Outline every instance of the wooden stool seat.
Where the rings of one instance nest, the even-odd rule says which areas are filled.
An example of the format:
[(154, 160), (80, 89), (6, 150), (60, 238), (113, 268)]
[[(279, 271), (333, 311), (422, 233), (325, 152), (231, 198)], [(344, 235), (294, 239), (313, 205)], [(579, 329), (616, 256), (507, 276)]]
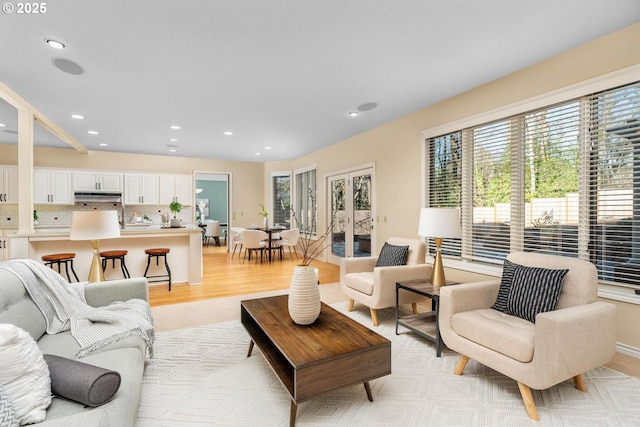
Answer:
[(170, 252), (170, 249), (168, 248), (154, 248), (152, 249), (147, 249), (145, 250), (145, 254), (154, 256), (166, 254)]
[(41, 257), (42, 261), (49, 262), (61, 261), (75, 258), (76, 254), (74, 253), (61, 253), (57, 254), (54, 254), (44, 255)]
[(48, 266), (53, 269), (55, 264), (57, 266), (57, 270), (60, 275), (61, 273), (61, 265), (64, 264), (65, 269), (67, 278), (70, 283), (71, 281), (69, 270), (69, 265), (74, 276), (77, 282), (79, 282), (77, 275), (73, 267), (73, 261), (76, 255), (75, 253), (58, 253), (56, 254), (49, 254), (41, 256), (42, 261)]
[(106, 269), (107, 261), (110, 260), (112, 261), (112, 268), (115, 268), (115, 261), (116, 259), (120, 260), (121, 271), (122, 271), (124, 278), (130, 278), (130, 275), (126, 266), (125, 261), (125, 257), (129, 252), (126, 250), (112, 250), (110, 251), (103, 251), (99, 253), (102, 260), (102, 267), (103, 273)]
[[(171, 250), (168, 248), (151, 248), (149, 249), (145, 249), (145, 254), (148, 254), (148, 259), (147, 266), (144, 273), (144, 277), (151, 279), (157, 279), (155, 280), (148, 280), (149, 283), (166, 281), (168, 278), (168, 288), (171, 292), (171, 272), (167, 260), (167, 255)], [(162, 257), (164, 258), (164, 262), (167, 274), (161, 275), (157, 275), (147, 276), (151, 261), (152, 256), (156, 259), (156, 265), (159, 265), (159, 258)]]
[(110, 251), (104, 251), (100, 252), (100, 256), (110, 258), (115, 257), (119, 257), (124, 256), (128, 254), (128, 250), (114, 250)]

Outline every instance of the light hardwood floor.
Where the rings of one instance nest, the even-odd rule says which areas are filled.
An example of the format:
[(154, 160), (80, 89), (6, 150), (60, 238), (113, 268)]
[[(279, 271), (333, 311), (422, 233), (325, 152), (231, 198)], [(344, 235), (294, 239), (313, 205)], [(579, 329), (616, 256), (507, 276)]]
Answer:
[[(243, 258), (237, 254), (233, 258), (226, 251), (225, 247), (208, 246), (203, 248), (203, 260), (204, 272), (202, 285), (191, 286), (186, 283), (174, 283), (170, 293), (167, 285), (161, 284), (150, 286), (149, 296), (151, 307), (155, 306), (196, 301), (208, 299), (252, 294), (260, 292), (288, 289), (296, 260), (291, 261), (287, 254), (281, 262), (278, 258), (273, 263), (256, 263), (247, 261), (243, 262)], [(640, 378), (640, 359), (618, 353), (614, 357), (606, 366), (623, 373)], [(319, 278), (321, 284), (335, 283), (339, 281), (339, 267), (334, 265), (315, 261), (313, 265), (319, 269)], [(169, 265), (180, 261), (169, 258)]]
[[(172, 283), (172, 291), (168, 292), (168, 286), (163, 284), (150, 286), (149, 298), (151, 306), (155, 306), (195, 301), (214, 298), (251, 294), (261, 292), (288, 289), (296, 262), (295, 256), (292, 262), (286, 250), (283, 261), (278, 257), (272, 262), (256, 263), (246, 260), (243, 264), (243, 257), (237, 254), (232, 258), (223, 245), (219, 247), (211, 245), (203, 248), (203, 285), (191, 286), (186, 283)], [(319, 269), (319, 279), (321, 284), (334, 283), (339, 281), (339, 267), (335, 265), (314, 261), (313, 266)], [(169, 265), (180, 261), (168, 258)]]

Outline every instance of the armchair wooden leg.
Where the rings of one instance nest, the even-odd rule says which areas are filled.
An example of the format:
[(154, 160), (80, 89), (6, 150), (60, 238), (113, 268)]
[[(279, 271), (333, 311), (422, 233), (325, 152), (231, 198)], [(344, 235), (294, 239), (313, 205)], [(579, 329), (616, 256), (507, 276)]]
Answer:
[(581, 375), (575, 375), (577, 376), (573, 377), (575, 386), (576, 388), (577, 389), (581, 391), (586, 393), (587, 392), (587, 388), (585, 384)]
[(373, 326), (376, 327), (379, 325), (377, 314), (376, 310), (372, 308), (370, 310), (373, 323)]
[(417, 303), (412, 303), (412, 311), (414, 315), (418, 314)]
[(347, 310), (349, 312), (351, 312), (353, 309), (354, 304), (354, 300), (353, 299), (349, 299)]
[(469, 359), (466, 355), (461, 355), (457, 366), (453, 373), (456, 375), (462, 375), (464, 369)]
[(528, 416), (535, 421), (539, 421), (539, 418), (537, 412), (536, 406), (532, 394), (530, 387), (522, 383), (518, 382), (518, 385)]

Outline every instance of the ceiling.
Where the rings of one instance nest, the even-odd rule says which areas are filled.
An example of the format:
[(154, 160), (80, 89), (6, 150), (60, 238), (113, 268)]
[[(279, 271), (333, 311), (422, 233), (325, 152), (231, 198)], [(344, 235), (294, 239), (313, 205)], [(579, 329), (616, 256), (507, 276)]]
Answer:
[[(296, 158), (335, 143), (639, 21), (640, 0), (334, 0), (312, 1), (276, 0), (135, 0), (67, 0), (46, 2), (47, 10), (40, 14), (3, 13), (0, 17), (0, 80), (90, 150), (261, 162)], [(16, 143), (17, 113), (0, 99), (0, 143)], [(42, 146), (67, 146), (36, 125), (35, 143)], [(61, 59), (81, 67), (82, 75), (68, 74), (53, 64)], [(48, 37), (66, 44), (66, 49), (55, 50), (44, 42)], [(71, 119), (70, 114), (83, 114), (84, 120)], [(176, 123), (180, 130), (169, 129)]]

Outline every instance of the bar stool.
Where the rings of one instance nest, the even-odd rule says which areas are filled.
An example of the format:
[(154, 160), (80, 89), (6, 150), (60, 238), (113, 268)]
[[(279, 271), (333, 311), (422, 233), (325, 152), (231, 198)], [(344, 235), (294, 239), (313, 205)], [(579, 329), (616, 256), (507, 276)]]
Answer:
[(59, 274), (61, 274), (61, 264), (64, 264), (67, 278), (70, 283), (71, 279), (69, 273), (69, 265), (71, 266), (71, 270), (77, 282), (79, 282), (77, 275), (73, 267), (73, 260), (77, 254), (74, 253), (60, 253), (56, 254), (51, 254), (40, 256), (45, 265), (54, 268), (54, 264), (57, 265), (57, 269)]
[[(165, 281), (168, 278), (169, 291), (171, 291), (171, 272), (169, 266), (167, 262), (167, 255), (171, 250), (168, 248), (154, 248), (150, 249), (146, 249), (145, 252), (148, 256), (147, 266), (145, 270), (144, 277), (148, 278), (154, 278), (158, 280), (148, 280), (149, 283)], [(166, 275), (161, 275), (147, 276), (147, 275), (152, 257), (156, 258), (156, 265), (159, 265), (159, 258), (162, 257), (164, 258), (164, 262), (167, 273)]]
[(111, 251), (103, 251), (99, 253), (101, 257), (102, 261), (102, 267), (103, 273), (106, 269), (108, 260), (112, 260), (112, 268), (115, 268), (115, 260), (120, 260), (120, 265), (124, 278), (130, 278), (130, 275), (126, 266), (125, 261), (125, 257), (129, 252), (126, 250), (113, 250)]

